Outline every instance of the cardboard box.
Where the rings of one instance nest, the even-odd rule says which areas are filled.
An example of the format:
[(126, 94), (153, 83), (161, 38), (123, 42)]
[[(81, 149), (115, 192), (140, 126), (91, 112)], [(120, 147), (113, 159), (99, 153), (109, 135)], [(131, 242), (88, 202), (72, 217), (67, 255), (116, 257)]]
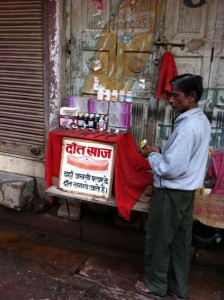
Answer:
[(129, 114), (131, 114), (132, 110), (132, 103), (118, 102), (111, 102), (110, 100), (109, 107), (109, 114), (112, 113)]
[(77, 118), (79, 111), (79, 109), (74, 107), (75, 108), (66, 107), (62, 107), (60, 110), (60, 126), (67, 127), (73, 122), (76, 124), (77, 124)]
[(133, 114), (129, 114), (113, 113), (109, 113), (109, 117), (108, 124), (109, 127), (124, 128), (129, 128), (131, 127), (132, 115)]
[(88, 113), (91, 114), (99, 114), (108, 115), (109, 107), (109, 101), (99, 100), (93, 98), (89, 98), (91, 99), (88, 99)]
[(74, 107), (78, 108), (80, 112), (82, 112), (87, 113), (88, 111), (88, 98), (79, 96), (68, 96), (67, 101), (68, 108), (69, 107)]
[(73, 116), (64, 115), (60, 115), (60, 126), (67, 127), (69, 127), (72, 122), (74, 122), (77, 126), (77, 117)]

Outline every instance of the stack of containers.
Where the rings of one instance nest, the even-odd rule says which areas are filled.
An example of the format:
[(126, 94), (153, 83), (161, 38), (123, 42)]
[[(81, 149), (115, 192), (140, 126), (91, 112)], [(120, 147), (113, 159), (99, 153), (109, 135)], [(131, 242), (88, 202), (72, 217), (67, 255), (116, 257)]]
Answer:
[(126, 131), (131, 127), (132, 117), (132, 103), (124, 102), (110, 102), (109, 105), (109, 112), (108, 129), (118, 129), (122, 131)]
[[(108, 120), (108, 124), (106, 121), (106, 126), (110, 129), (114, 129), (114, 130), (118, 129), (121, 131), (127, 131), (131, 127), (132, 119), (132, 94), (129, 90), (125, 95), (125, 92), (121, 90), (119, 94), (116, 90), (112, 90), (112, 94), (109, 90), (100, 90), (97, 95), (97, 99), (95, 98), (89, 98), (77, 96), (68, 96), (68, 107), (79, 109), (79, 113), (85, 114), (85, 113), (93, 115), (102, 116)], [(110, 93), (110, 97), (108, 93), (108, 99), (105, 98), (105, 93), (109, 91)], [(107, 101), (101, 101), (105, 99)]]

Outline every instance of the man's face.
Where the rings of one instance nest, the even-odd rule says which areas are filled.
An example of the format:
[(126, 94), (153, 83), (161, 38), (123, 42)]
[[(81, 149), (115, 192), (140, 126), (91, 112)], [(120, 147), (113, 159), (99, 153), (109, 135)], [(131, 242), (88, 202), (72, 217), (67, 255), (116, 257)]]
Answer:
[(192, 96), (186, 96), (182, 91), (178, 90), (176, 86), (172, 86), (171, 88), (171, 92), (170, 105), (172, 106), (173, 110), (178, 112), (182, 113), (191, 109), (197, 106), (197, 104)]

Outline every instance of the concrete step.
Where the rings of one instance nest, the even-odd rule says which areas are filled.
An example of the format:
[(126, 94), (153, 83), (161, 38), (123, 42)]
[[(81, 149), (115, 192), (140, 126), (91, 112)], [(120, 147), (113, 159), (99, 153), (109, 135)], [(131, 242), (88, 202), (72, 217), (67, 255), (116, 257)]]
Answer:
[(35, 183), (33, 178), (26, 176), (9, 173), (0, 171), (0, 204), (13, 209), (20, 210), (29, 205), (33, 199), (34, 195), (34, 189)]
[(118, 250), (122, 250), (137, 253), (144, 253), (144, 245), (145, 233), (143, 229), (136, 229), (134, 223), (124, 221), (125, 224), (116, 225), (115, 223), (116, 211), (101, 213), (97, 211), (90, 211), (85, 209), (81, 209), (81, 218), (77, 221), (71, 221), (65, 218), (60, 218), (57, 214), (59, 209), (59, 205), (55, 205), (47, 211), (40, 214), (35, 214), (28, 211), (18, 211), (1, 206), (0, 207), (0, 223), (16, 225), (30, 230), (35, 230), (43, 233), (55, 235), (80, 241), (84, 241), (107, 247), (111, 247)]

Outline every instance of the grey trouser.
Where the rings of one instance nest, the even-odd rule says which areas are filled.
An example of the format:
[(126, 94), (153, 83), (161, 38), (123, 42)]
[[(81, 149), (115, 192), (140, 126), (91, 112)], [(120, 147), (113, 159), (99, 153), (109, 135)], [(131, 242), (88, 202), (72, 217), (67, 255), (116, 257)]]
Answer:
[(189, 191), (165, 189), (157, 189), (152, 197), (147, 228), (145, 250), (145, 274), (144, 281), (147, 287), (152, 291), (158, 293), (158, 295), (162, 296), (166, 295), (168, 288), (176, 295), (181, 298), (186, 298), (187, 286), (190, 258), (192, 231), (193, 217), (194, 191)]

